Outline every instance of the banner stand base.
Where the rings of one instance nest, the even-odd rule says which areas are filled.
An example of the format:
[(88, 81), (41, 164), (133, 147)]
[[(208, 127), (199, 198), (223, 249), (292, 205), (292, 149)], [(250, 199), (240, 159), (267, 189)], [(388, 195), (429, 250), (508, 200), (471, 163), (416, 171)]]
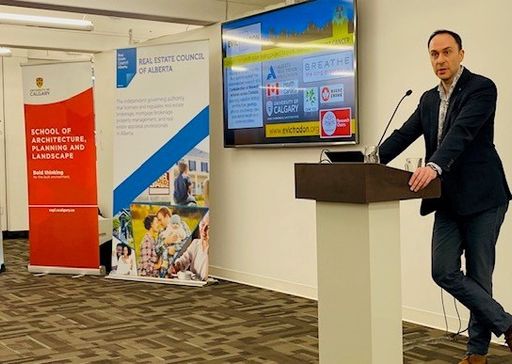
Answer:
[(212, 284), (217, 283), (217, 281), (213, 279), (209, 278), (208, 281), (187, 280), (173, 279), (165, 279), (153, 277), (133, 276), (125, 276), (112, 274), (105, 277), (106, 279), (121, 280), (125, 280), (141, 282), (157, 283), (161, 284), (176, 285), (184, 286), (201, 287)]
[(5, 264), (2, 263), (0, 267), (0, 273), (2, 273), (6, 271), (6, 269)]
[(92, 268), (74, 268), (50, 266), (44, 266), (30, 265), (29, 263), (28, 268), (29, 273), (59, 274), (80, 275), (99, 275), (97, 276), (105, 275), (105, 268), (102, 266), (96, 269)]

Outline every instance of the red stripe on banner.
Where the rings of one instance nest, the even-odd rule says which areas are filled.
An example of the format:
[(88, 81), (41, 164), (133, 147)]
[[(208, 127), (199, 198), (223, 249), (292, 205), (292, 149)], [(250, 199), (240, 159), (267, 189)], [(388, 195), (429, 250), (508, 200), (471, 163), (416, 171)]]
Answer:
[(30, 250), (30, 265), (78, 268), (99, 268), (99, 249), (97, 208), (70, 207), (40, 208), (33, 207), (29, 209), (30, 230), (29, 234)]
[[(25, 104), (25, 119), (28, 180), (30, 256), (30, 263), (34, 265), (68, 267), (99, 268), (98, 238), (98, 218), (97, 207), (96, 166), (96, 156), (94, 126), (93, 92), (91, 87), (85, 91), (64, 101), (49, 104), (35, 105)], [(85, 205), (90, 207), (79, 207)]]

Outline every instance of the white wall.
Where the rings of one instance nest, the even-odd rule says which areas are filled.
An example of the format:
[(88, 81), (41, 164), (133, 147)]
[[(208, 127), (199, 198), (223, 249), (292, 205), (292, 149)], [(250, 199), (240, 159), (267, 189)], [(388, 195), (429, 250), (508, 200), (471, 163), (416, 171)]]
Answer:
[[(399, 96), (410, 87), (415, 91), (397, 116), (396, 125), (413, 111), (422, 92), (437, 83), (429, 64), (426, 45), (427, 38), (433, 30), (441, 28), (453, 29), (461, 34), (466, 55), (464, 64), (472, 71), (486, 75), (496, 82), (499, 92), (495, 142), (505, 165), (505, 170), (512, 184), (512, 144), (509, 140), (512, 134), (510, 120), (512, 116), (512, 80), (509, 63), (512, 53), (509, 46), (507, 26), (512, 4), (506, 0), (484, 1), (468, 0), (463, 2), (435, 0), (425, 1), (416, 0), (376, 1), (360, 0), (360, 36), (361, 51), (359, 55), (361, 70), (360, 97), (362, 131), (362, 144), (369, 143), (376, 139)], [(401, 214), (402, 263), (404, 317), (409, 320), (444, 328), (439, 290), (430, 279), (430, 246), (432, 217), (418, 217), (419, 202), (403, 202)], [(512, 293), (510, 289), (512, 246), (512, 228), (510, 213), (503, 226), (497, 250), (497, 266), (495, 272), (495, 296), (508, 310), (512, 310)], [(392, 164), (402, 167), (405, 156), (423, 156), (423, 142), (417, 142)], [(445, 300), (450, 318), (450, 329), (457, 330), (456, 316), (452, 299), (445, 294)], [(468, 318), (465, 308), (461, 313)]]
[(115, 53), (111, 51), (98, 54), (95, 56), (94, 67), (95, 78), (94, 87), (94, 101), (96, 120), (97, 175), (98, 183), (98, 206), (103, 216), (112, 216), (113, 204), (113, 136), (114, 108), (115, 102), (114, 98), (115, 82)]
[(7, 223), (7, 230), (12, 231), (28, 230), (28, 195), (26, 169), (26, 161), (25, 138), (22, 83), (21, 80), (21, 69), (20, 64), (26, 62), (26, 58), (20, 57), (10, 57), (4, 59), (3, 63), (4, 67), (4, 106), (5, 128), (6, 162), (6, 176), (7, 202), (6, 206), (8, 214)]
[[(221, 42), (219, 25), (158, 39), (144, 44), (152, 44), (203, 39), (210, 39), (210, 92), (211, 198), (211, 230), (212, 238), (211, 261), (211, 274), (237, 281), (309, 297), (316, 297), (316, 239), (314, 202), (294, 199), (294, 163), (300, 161), (318, 161), (320, 148), (262, 149), (223, 149)], [(98, 95), (98, 99), (105, 100), (104, 96)], [(97, 69), (99, 75), (103, 69)]]
[[(230, 279), (314, 298), (316, 294), (316, 241), (314, 202), (295, 200), (293, 186), (293, 162), (317, 162), (320, 148), (260, 149), (224, 149), (222, 137), (221, 74), (219, 26), (158, 39), (160, 43), (204, 39), (210, 39), (211, 166), (212, 273)], [(415, 93), (405, 101), (394, 122), (397, 127), (413, 110), (422, 92), (437, 82), (431, 70), (426, 49), (427, 38), (434, 29), (445, 27), (461, 32), (466, 50), (465, 63), (472, 71), (482, 73), (494, 79), (499, 88), (499, 101), (496, 122), (496, 143), (503, 159), (508, 177), (512, 181), (512, 127), (509, 122), (512, 116), (512, 80), (509, 62), (512, 52), (508, 46), (508, 15), (512, 9), (512, 4), (507, 0), (483, 2), (474, 0), (458, 1), (434, 0), (359, 0), (359, 98), (361, 133), (361, 145), (376, 143), (399, 97), (410, 87)], [(438, 289), (432, 282), (430, 276), (430, 242), (432, 217), (418, 217), (419, 202), (402, 202), (401, 223), (404, 318), (437, 327), (444, 327)], [(96, 104), (99, 150), (100, 208), (111, 216), (111, 155), (114, 90), (114, 54), (110, 52), (96, 57)], [(498, 246), (498, 257), (495, 275), (495, 295), (507, 309), (512, 310), (512, 291), (509, 286), (512, 273), (509, 261), (512, 256), (512, 225), (507, 217)], [(21, 92), (13, 84), (11, 91), (8, 81), (20, 71), (13, 67), (11, 75), (6, 78), (6, 90), (13, 96), (19, 93), (19, 99), (13, 98), (8, 102), (14, 109), (9, 112), (20, 125), (10, 125), (6, 114), (6, 130), (18, 143), (12, 145), (15, 151), (25, 142), (19, 129), (23, 124), (21, 114)], [(8, 171), (17, 170), (21, 173), (12, 182), (17, 191), (8, 191), (10, 199), (16, 202), (12, 208), (26, 209), (25, 165), (23, 157), (9, 163)], [(424, 147), (419, 141), (392, 164), (401, 167), (406, 156), (422, 156)], [(451, 329), (455, 329), (453, 302), (446, 296)]]
[[(309, 297), (316, 297), (316, 252), (314, 203), (294, 199), (293, 182), (293, 163), (317, 161), (320, 148), (288, 149), (223, 149), (222, 144), (221, 75), (219, 26), (207, 29), (165, 38), (158, 41), (167, 42), (209, 38), (211, 42), (211, 123), (212, 169), (211, 174), (212, 238), (214, 247), (211, 251), (212, 273), (227, 278)], [(359, 0), (359, 97), (361, 132), (361, 144), (374, 144), (378, 139), (397, 101), (408, 88), (414, 89), (414, 93), (403, 105), (393, 124), (398, 127), (414, 109), (423, 91), (434, 86), (437, 81), (430, 67), (426, 45), (427, 38), (434, 29), (451, 28), (461, 33), (466, 51), (465, 65), (473, 71), (485, 74), (495, 80), (499, 89), (499, 102), (496, 123), (496, 143), (503, 158), (506, 170), (512, 182), (512, 143), (508, 143), (512, 130), (509, 120), (512, 115), (512, 82), (508, 62), (512, 55), (508, 46), (506, 25), (512, 6), (507, 0), (487, 2), (467, 0), (462, 7), (460, 2), (439, 0), (424, 1), (416, 0), (373, 1)], [(430, 278), (430, 245), (432, 217), (419, 217), (419, 202), (402, 202), (401, 223), (402, 252), (403, 302), (405, 319), (444, 328), (439, 290)], [(506, 219), (498, 246), (498, 258), (495, 276), (495, 296), (512, 311), (512, 292), (507, 285), (512, 275), (511, 266), (507, 262), (512, 256), (512, 224)], [(392, 164), (401, 167), (406, 156), (423, 156), (423, 143), (419, 140)], [(445, 300), (451, 329), (457, 330), (453, 301), (445, 293)], [(461, 309), (464, 318), (468, 313)]]
[(3, 108), (3, 56), (0, 60), (0, 230), (2, 231), (7, 229), (7, 220), (6, 197), (6, 175), (5, 164), (6, 160), (5, 151), (5, 126)]

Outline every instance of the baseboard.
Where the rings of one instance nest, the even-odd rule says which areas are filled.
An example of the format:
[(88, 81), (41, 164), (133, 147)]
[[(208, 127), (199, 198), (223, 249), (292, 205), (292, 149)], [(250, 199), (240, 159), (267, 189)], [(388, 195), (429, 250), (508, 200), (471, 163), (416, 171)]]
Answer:
[(28, 239), (28, 231), (24, 230), (22, 231), (2, 231), (2, 236), (3, 240), (12, 239)]
[(242, 272), (209, 265), (209, 275), (215, 278), (227, 280), (247, 285), (279, 292), (283, 293), (315, 300), (317, 299), (317, 288), (288, 281), (281, 280), (269, 277)]
[[(402, 316), (404, 321), (441, 330), (442, 331), (446, 331), (446, 326), (443, 314), (442, 313), (432, 312), (404, 306), (402, 309)], [(448, 332), (452, 333), (456, 333), (459, 327), (459, 322), (457, 317), (452, 315), (447, 315)], [(461, 331), (467, 328), (469, 321), (467, 318), (461, 318)], [(498, 338), (494, 335), (492, 335), (492, 342), (500, 345), (504, 345), (503, 339)], [(467, 336), (467, 331), (461, 335)]]

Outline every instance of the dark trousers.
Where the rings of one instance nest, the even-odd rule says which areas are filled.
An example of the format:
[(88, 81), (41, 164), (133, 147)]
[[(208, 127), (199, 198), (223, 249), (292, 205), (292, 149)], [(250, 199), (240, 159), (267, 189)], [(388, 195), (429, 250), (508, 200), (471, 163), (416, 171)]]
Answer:
[[(502, 335), (512, 324), (512, 316), (504, 311), (503, 307), (492, 298), (492, 276), (495, 264), (495, 246), (504, 217), (508, 207), (508, 203), (502, 206), (469, 216), (459, 216), (444, 210), (438, 210), (435, 215), (432, 244), (432, 277), (436, 283), (470, 310), (468, 353), (486, 355), (491, 337), (491, 332), (498, 336)], [(465, 255), (466, 266), (465, 275), (461, 270), (461, 254)]]

